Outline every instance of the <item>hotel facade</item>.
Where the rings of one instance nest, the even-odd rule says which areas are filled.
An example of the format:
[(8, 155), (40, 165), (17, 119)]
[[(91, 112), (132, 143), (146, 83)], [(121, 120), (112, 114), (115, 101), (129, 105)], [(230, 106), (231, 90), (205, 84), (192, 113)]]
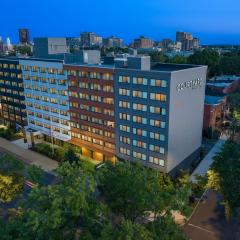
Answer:
[(110, 160), (125, 160), (133, 162), (139, 161), (146, 166), (165, 172), (173, 174), (179, 170), (191, 167), (192, 163), (198, 160), (201, 147), (206, 76), (207, 66), (164, 64), (151, 65), (150, 57), (124, 56), (124, 57), (107, 60), (106, 63), (91, 64), (85, 63), (67, 63), (61, 60), (39, 59), (30, 58), (18, 60), (21, 66), (24, 85), (24, 92), (27, 116), (27, 129), (36, 130), (46, 138), (53, 137), (56, 144), (68, 142), (81, 148), (82, 154), (101, 161)]
[(19, 64), (19, 60), (14, 58), (0, 58), (0, 116), (2, 120), (5, 125), (14, 125), (18, 124), (18, 125), (22, 126), (26, 125), (26, 109), (24, 93), (24, 87), (22, 75), (22, 71)]

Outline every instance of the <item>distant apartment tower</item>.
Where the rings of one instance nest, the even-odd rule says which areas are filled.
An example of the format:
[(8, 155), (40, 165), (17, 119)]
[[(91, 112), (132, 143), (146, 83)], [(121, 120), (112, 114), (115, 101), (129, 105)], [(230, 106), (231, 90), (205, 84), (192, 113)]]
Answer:
[(29, 45), (30, 43), (30, 39), (29, 30), (27, 29), (19, 29), (19, 43), (23, 45)]
[(44, 58), (49, 57), (49, 55), (70, 53), (69, 52), (69, 49), (67, 45), (67, 39), (65, 38), (34, 38), (34, 43), (33, 52), (34, 56), (40, 58)]
[(164, 39), (161, 41), (161, 45), (163, 49), (167, 49), (169, 45), (173, 43), (172, 39)]
[(123, 39), (115, 37), (108, 37), (110, 38), (103, 39), (103, 45), (106, 47), (120, 47), (120, 48), (124, 46)]
[(99, 36), (92, 32), (83, 32), (80, 34), (81, 42), (82, 47), (88, 47), (101, 46), (103, 42), (103, 38), (100, 36)]
[(142, 36), (140, 38), (136, 39), (134, 39), (133, 46), (135, 49), (144, 48), (152, 48), (154, 45), (154, 41), (152, 39), (146, 38)]
[(181, 50), (184, 51), (188, 51), (196, 49), (200, 48), (199, 47), (199, 38), (194, 38), (192, 34), (191, 33), (183, 32), (177, 32), (176, 35), (176, 40), (177, 42), (181, 42), (182, 46)]

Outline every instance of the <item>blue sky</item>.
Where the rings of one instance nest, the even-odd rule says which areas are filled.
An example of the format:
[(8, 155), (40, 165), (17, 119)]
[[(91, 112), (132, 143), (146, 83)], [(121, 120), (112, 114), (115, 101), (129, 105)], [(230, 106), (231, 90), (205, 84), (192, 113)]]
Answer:
[(200, 0), (198, 1), (188, 0), (91, 0), (12, 0), (11, 3), (8, 1), (1, 1), (0, 26), (0, 34), (4, 39), (9, 36), (13, 42), (18, 41), (17, 28), (26, 27), (30, 29), (31, 37), (50, 36), (79, 36), (80, 31), (93, 31), (100, 35), (107, 36), (113, 35), (121, 37), (128, 42), (134, 38), (142, 35), (158, 40), (169, 37), (174, 39), (176, 30), (193, 32), (195, 36), (199, 36), (203, 44), (240, 44), (240, 0)]

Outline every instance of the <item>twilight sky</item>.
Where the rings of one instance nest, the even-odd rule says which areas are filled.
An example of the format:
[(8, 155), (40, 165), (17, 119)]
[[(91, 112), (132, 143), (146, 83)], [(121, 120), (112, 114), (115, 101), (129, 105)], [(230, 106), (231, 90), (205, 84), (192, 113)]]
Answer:
[(197, 1), (189, 0), (89, 0), (15, 0), (7, 1), (1, 1), (0, 22), (0, 35), (4, 39), (9, 36), (13, 42), (18, 42), (18, 36), (17, 29), (26, 27), (30, 29), (31, 38), (45, 36), (53, 37), (70, 36), (79, 36), (80, 31), (92, 31), (105, 37), (112, 35), (121, 37), (127, 42), (138, 36), (142, 35), (158, 40), (169, 37), (175, 40), (175, 34), (176, 30), (193, 32), (193, 34), (201, 39), (201, 43), (206, 44), (240, 44), (240, 0), (201, 0)]

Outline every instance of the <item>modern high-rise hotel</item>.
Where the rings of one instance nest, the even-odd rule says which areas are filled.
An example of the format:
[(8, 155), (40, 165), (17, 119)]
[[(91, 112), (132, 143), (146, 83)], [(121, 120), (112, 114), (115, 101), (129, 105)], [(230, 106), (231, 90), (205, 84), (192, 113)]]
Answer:
[[(83, 154), (98, 160), (117, 160), (139, 161), (146, 166), (168, 173), (174, 173), (181, 169), (187, 169), (199, 156), (201, 146), (206, 75), (207, 67), (203, 66), (167, 64), (151, 64), (149, 56), (136, 56), (122, 55), (115, 58), (107, 58), (103, 61), (96, 55), (84, 52), (80, 61), (53, 60), (54, 56), (46, 58), (22, 58), (18, 60), (22, 70), (22, 77), (24, 84), (24, 92), (27, 117), (26, 129), (35, 130), (46, 138), (53, 137), (56, 144), (63, 142), (69, 142), (81, 148)], [(3, 80), (0, 75), (0, 82)]]

